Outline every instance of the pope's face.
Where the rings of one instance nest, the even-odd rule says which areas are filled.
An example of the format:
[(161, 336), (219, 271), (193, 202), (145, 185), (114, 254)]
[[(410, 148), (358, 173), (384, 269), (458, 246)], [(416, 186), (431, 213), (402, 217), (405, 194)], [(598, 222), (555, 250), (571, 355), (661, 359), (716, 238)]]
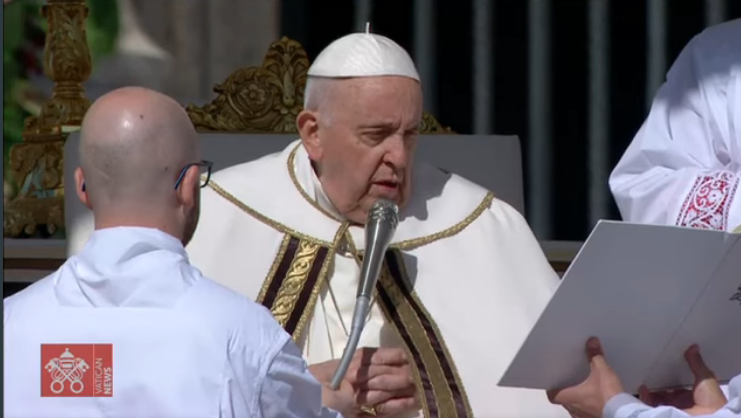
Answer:
[(378, 197), (389, 199), (403, 207), (410, 195), (412, 162), (422, 115), (422, 94), (420, 84), (412, 79), (401, 77), (373, 77), (338, 81), (327, 98), (327, 102), (317, 120), (317, 147), (306, 147), (314, 164), (324, 191), (337, 210), (351, 221), (358, 224), (364, 224), (369, 210)]

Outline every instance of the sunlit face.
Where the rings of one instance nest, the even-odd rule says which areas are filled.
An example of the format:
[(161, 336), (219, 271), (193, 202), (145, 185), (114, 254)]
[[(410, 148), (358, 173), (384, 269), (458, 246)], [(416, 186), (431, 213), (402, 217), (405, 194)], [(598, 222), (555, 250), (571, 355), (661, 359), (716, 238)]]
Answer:
[[(378, 198), (388, 198), (403, 207), (410, 195), (412, 162), (422, 115), (422, 94), (420, 84), (412, 79), (396, 76), (339, 80), (315, 118), (307, 122), (299, 115), (299, 126), (304, 144), (315, 167), (324, 191), (339, 212), (353, 222), (364, 225), (368, 211)], [(309, 129), (312, 123), (316, 125), (314, 129)]]

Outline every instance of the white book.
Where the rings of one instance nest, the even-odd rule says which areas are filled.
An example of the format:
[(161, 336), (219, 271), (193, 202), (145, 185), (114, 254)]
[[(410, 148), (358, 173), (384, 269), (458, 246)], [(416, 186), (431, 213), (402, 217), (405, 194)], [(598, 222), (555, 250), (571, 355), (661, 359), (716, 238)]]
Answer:
[(600, 221), (577, 255), (550, 301), (500, 380), (498, 386), (540, 389), (554, 389), (578, 384), (588, 376), (589, 369), (584, 348), (588, 337), (595, 336), (601, 340), (608, 362), (620, 377), (626, 391), (635, 393), (643, 383), (653, 390), (692, 385), (693, 379), (682, 354), (690, 345), (697, 343), (706, 362), (723, 384), (741, 372), (741, 234), (669, 226), (636, 224), (613, 221)]

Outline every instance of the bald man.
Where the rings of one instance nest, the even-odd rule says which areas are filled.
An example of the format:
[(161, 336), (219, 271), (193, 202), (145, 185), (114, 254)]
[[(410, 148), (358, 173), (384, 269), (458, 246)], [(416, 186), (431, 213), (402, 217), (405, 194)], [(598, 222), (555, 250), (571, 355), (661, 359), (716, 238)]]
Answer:
[(124, 88), (105, 95), (92, 106), (84, 119), (79, 150), (81, 165), (75, 173), (78, 197), (94, 212), (95, 230), (83, 251), (71, 258), (56, 272), (4, 301), (5, 371), (5, 417), (180, 417), (339, 417), (337, 413), (321, 408), (321, 385), (310, 375), (297, 347), (264, 308), (206, 278), (190, 265), (184, 249), (198, 222), (200, 188), (207, 184), (211, 163), (200, 160), (196, 134), (185, 112), (177, 103), (161, 94), (138, 88)]

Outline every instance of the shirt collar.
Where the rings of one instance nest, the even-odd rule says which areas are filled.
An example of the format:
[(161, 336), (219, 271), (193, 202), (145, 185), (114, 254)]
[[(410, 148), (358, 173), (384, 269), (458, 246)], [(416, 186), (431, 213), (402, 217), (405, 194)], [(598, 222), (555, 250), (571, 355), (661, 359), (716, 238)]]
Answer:
[(302, 145), (297, 151), (295, 159), (294, 168), (299, 186), (303, 188), (307, 195), (313, 199), (315, 203), (338, 220), (345, 220), (345, 217), (339, 213), (326, 194), (308, 156), (308, 154)]
[(55, 290), (60, 304), (72, 306), (116, 307), (161, 307), (173, 305), (199, 277), (197, 270), (190, 266), (187, 256), (182, 244), (177, 238), (156, 229), (137, 227), (117, 227), (98, 230), (94, 232), (86, 245), (79, 254), (69, 259), (62, 268), (55, 285)]

